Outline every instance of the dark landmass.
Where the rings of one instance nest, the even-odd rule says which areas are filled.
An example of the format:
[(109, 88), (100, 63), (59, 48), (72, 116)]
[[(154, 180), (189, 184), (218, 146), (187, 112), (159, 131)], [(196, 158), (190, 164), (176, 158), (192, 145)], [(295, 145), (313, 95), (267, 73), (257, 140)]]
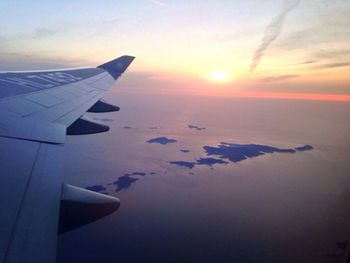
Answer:
[(204, 165), (213, 166), (215, 164), (226, 164), (229, 162), (220, 159), (208, 158), (201, 158), (197, 160), (196, 164), (199, 165)]
[(172, 161), (168, 163), (187, 168), (192, 169), (197, 165), (205, 165), (212, 166), (215, 164), (226, 164), (229, 162), (218, 159), (210, 158), (201, 158), (196, 161), (196, 162), (178, 161)]
[(125, 126), (122, 128), (127, 129), (131, 129), (133, 128), (129, 126)]
[(294, 148), (296, 149), (294, 150), (301, 151), (307, 151), (315, 149), (310, 145), (305, 145), (303, 146)]
[(145, 176), (147, 174), (143, 172), (133, 172), (132, 175), (136, 175), (137, 177), (137, 175), (141, 176)]
[(174, 139), (170, 139), (165, 137), (157, 137), (159, 138), (154, 138), (147, 141), (147, 143), (158, 143), (164, 145), (177, 142), (178, 141)]
[(251, 158), (257, 157), (263, 155), (267, 153), (293, 153), (297, 152), (293, 149), (286, 149), (263, 145), (253, 144), (234, 144), (222, 142), (221, 144), (216, 147), (208, 146), (204, 146), (203, 148), (208, 156), (213, 156), (211, 155), (217, 156), (221, 159), (227, 159), (232, 162), (239, 162)]
[(350, 246), (350, 244), (349, 240), (343, 240), (335, 243), (336, 246), (333, 252), (332, 253), (328, 253), (326, 256), (336, 261), (332, 261), (334, 262), (350, 262), (346, 259), (349, 259), (347, 253), (348, 255), (347, 250), (349, 250)]
[[(306, 145), (294, 148), (279, 148), (271, 146), (255, 144), (235, 144), (222, 142), (217, 146), (204, 146), (203, 149), (207, 156), (214, 156), (217, 158), (208, 157), (204, 158), (200, 158), (195, 161), (171, 161), (168, 163), (186, 168), (191, 169), (198, 165), (206, 165), (211, 167), (217, 164), (225, 165), (231, 162), (235, 163), (252, 158), (267, 154), (282, 153), (294, 154), (297, 152), (308, 151), (314, 148), (310, 145)], [(149, 172), (149, 173), (137, 171), (136, 172), (128, 173), (118, 178), (115, 182), (106, 185), (113, 185), (117, 186), (115, 191), (117, 192), (128, 188), (142, 177), (149, 175), (155, 175), (157, 172)], [(177, 142), (175, 139), (171, 139), (164, 137), (157, 138), (151, 139), (147, 143), (159, 143), (165, 145), (165, 144)], [(107, 194), (107, 188), (102, 185), (93, 185), (95, 186), (86, 187), (86, 189), (105, 194)], [(186, 153), (190, 152), (190, 150), (182, 149), (179, 151)], [(167, 172), (163, 173), (167, 175)]]
[(180, 161), (172, 161), (168, 163), (192, 169), (197, 165), (205, 165), (212, 166), (216, 164), (227, 164), (228, 161), (236, 163), (236, 162), (240, 162), (249, 158), (252, 158), (267, 154), (278, 153), (286, 153), (293, 154), (297, 151), (303, 151), (312, 150), (313, 146), (307, 145), (293, 149), (291, 148), (279, 148), (265, 145), (253, 144), (234, 144), (222, 142), (216, 147), (210, 146), (204, 146), (203, 148), (207, 156), (215, 156), (218, 158), (200, 158), (196, 162)]
[[(143, 172), (132, 172), (134, 173), (129, 173), (125, 174), (117, 179), (116, 181), (111, 183), (107, 183), (106, 186), (113, 186), (113, 185), (117, 186), (116, 190), (115, 191), (117, 192), (128, 188), (133, 184), (141, 178), (134, 178), (137, 177), (143, 177), (147, 175), (147, 173)], [(92, 186), (86, 187), (86, 189), (105, 194), (109, 194), (107, 193), (107, 189), (105, 186), (101, 185), (96, 185)], [(157, 173), (155, 172), (150, 172), (149, 175), (154, 175)]]
[(130, 187), (132, 184), (139, 180), (138, 178), (134, 178), (130, 176), (133, 176), (129, 174), (125, 174), (117, 179), (113, 184), (117, 186), (117, 189), (115, 191), (117, 192)]
[(168, 163), (176, 165), (178, 166), (185, 167), (190, 169), (194, 168), (196, 163), (194, 162), (178, 161), (172, 161)]
[(188, 128), (192, 129), (196, 129), (197, 131), (201, 131), (207, 129), (205, 127), (201, 127), (194, 125), (189, 124), (188, 127)]

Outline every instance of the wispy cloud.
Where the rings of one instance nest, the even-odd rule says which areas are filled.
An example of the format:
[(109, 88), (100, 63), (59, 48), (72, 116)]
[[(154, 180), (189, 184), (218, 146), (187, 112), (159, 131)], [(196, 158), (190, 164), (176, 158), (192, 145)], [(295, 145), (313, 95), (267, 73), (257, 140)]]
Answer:
[(270, 23), (267, 27), (264, 35), (259, 46), (255, 52), (251, 63), (250, 72), (254, 71), (259, 64), (261, 60), (264, 55), (264, 53), (268, 48), (277, 38), (281, 33), (282, 32), (284, 23), (288, 15), (300, 2), (300, 0), (285, 0), (279, 13)]
[(350, 48), (337, 48), (339, 49), (331, 50), (327, 49), (323, 49), (313, 52), (314, 53), (312, 55), (316, 58), (320, 60), (322, 59), (340, 60), (345, 58), (343, 57), (350, 57)]
[[(61, 44), (63, 40), (67, 47), (71, 45), (73, 50), (79, 50), (78, 43), (84, 43), (84, 45), (88, 45), (92, 43), (91, 39), (95, 40), (112, 34), (113, 30), (117, 30), (117, 25), (121, 22), (117, 19), (106, 19), (102, 20), (95, 20), (75, 22), (66, 21), (59, 24), (42, 27), (36, 27), (28, 29), (25, 31), (4, 35), (0, 35), (0, 70), (29, 70), (72, 67), (77, 67), (89, 65), (94, 65), (94, 62), (89, 55), (95, 51), (90, 52), (88, 48), (82, 48), (83, 51), (73, 53), (68, 50), (63, 56), (64, 49)], [(42, 45), (43, 41), (45, 41), (45, 45)]]
[(307, 60), (309, 61), (305, 61), (295, 64), (296, 65), (307, 65), (317, 63), (317, 61), (315, 60)]
[(35, 70), (46, 69), (65, 68), (76, 67), (84, 65), (89, 65), (89, 61), (85, 61), (81, 58), (77, 59), (62, 58), (61, 56), (57, 56), (49, 54), (44, 54), (36, 52), (27, 53), (23, 52), (0, 52), (0, 70)]
[(36, 28), (32, 34), (31, 38), (39, 38), (48, 37), (56, 34), (59, 31), (53, 30), (46, 28), (38, 27), (40, 28)]
[(159, 6), (164, 6), (162, 7), (166, 6), (166, 3), (162, 1), (158, 0), (148, 0), (148, 2), (152, 3)]
[(261, 82), (273, 82), (285, 80), (293, 78), (296, 78), (300, 76), (298, 75), (278, 75), (280, 76), (276, 76), (268, 77), (260, 79)]
[(11, 35), (3, 36), (0, 37), (0, 41), (6, 42), (7, 41), (9, 42), (21, 40), (31, 40), (40, 39), (53, 36), (59, 33), (61, 31), (57, 28), (51, 28), (37, 27), (39, 28), (35, 28), (31, 31), (19, 33)]
[(340, 62), (336, 63), (331, 63), (320, 65), (314, 68), (319, 69), (328, 69), (337, 68), (344, 67), (348, 67), (350, 66), (350, 62)]
[(306, 66), (318, 63), (320, 61), (316, 60), (305, 60), (303, 61), (302, 61), (294, 63), (287, 64), (287, 66)]
[(41, 27), (33, 28), (31, 31), (23, 32), (11, 35), (4, 36), (0, 36), (0, 41), (6, 41), (29, 40), (34, 40), (38, 39), (47, 38), (58, 35), (67, 35), (71, 34), (76, 35), (77, 31), (80, 35), (88, 33), (89, 36), (91, 32), (98, 32), (100, 35), (109, 30), (106, 29), (113, 28), (117, 24), (121, 22), (117, 19), (111, 19), (107, 20), (90, 21), (75, 23), (69, 22), (65, 22), (61, 24), (49, 27)]

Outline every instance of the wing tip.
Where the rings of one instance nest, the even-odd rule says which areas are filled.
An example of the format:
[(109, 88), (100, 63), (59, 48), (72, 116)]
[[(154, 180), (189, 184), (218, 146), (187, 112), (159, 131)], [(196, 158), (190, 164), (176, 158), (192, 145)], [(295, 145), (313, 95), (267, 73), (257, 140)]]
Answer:
[(133, 61), (135, 58), (134, 56), (126, 55), (119, 57), (103, 64), (97, 67), (106, 70), (108, 73), (112, 75), (114, 79), (117, 79), (129, 66)]

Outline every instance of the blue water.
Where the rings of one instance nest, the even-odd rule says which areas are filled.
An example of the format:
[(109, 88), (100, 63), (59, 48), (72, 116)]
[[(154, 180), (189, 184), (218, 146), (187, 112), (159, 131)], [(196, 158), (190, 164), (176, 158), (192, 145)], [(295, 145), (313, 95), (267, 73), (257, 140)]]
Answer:
[(196, 97), (150, 93), (136, 90), (116, 90), (107, 94), (105, 98), (121, 107), (121, 112), (105, 114), (89, 114), (111, 126), (111, 131), (105, 134), (69, 137), (65, 148), (66, 154), (65, 182), (121, 198), (121, 208), (112, 215), (92, 224), (59, 236), (57, 262), (306, 262), (334, 262), (341, 260), (343, 249), (336, 244), (350, 239), (350, 167), (350, 125), (349, 120), (350, 104), (341, 102), (292, 101), (282, 100)]

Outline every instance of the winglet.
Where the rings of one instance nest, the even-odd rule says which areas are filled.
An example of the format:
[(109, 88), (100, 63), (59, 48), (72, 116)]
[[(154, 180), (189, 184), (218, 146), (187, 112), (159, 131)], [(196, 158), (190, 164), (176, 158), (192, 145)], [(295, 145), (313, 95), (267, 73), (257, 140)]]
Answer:
[(130, 56), (122, 56), (118, 58), (103, 64), (97, 67), (106, 70), (108, 73), (112, 75), (114, 79), (116, 79), (125, 71), (135, 58), (136, 57)]

